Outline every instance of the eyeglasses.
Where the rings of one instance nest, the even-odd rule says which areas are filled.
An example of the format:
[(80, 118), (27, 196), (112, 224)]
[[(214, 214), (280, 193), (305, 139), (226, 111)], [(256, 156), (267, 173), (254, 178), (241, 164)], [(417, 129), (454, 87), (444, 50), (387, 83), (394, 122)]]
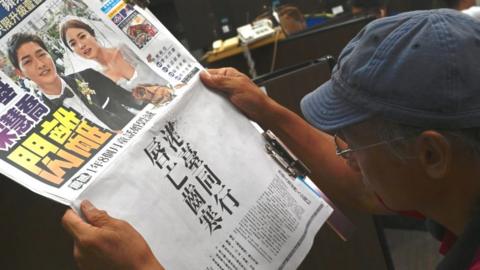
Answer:
[(341, 157), (345, 159), (350, 159), (352, 153), (357, 151), (364, 150), (375, 147), (380, 145), (387, 144), (392, 142), (401, 140), (405, 139), (404, 137), (400, 137), (389, 140), (386, 140), (379, 142), (367, 145), (354, 148), (351, 148), (342, 140), (335, 134), (334, 137), (334, 141), (336, 148), (336, 155)]

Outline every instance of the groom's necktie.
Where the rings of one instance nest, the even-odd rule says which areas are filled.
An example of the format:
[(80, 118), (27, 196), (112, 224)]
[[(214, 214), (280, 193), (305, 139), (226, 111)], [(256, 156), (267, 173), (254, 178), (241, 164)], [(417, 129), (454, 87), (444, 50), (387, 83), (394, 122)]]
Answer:
[(51, 101), (54, 105), (58, 107), (63, 105), (63, 101), (67, 98), (71, 98), (75, 96), (74, 95), (68, 87), (66, 87), (63, 92), (61, 96), (57, 98), (51, 100)]

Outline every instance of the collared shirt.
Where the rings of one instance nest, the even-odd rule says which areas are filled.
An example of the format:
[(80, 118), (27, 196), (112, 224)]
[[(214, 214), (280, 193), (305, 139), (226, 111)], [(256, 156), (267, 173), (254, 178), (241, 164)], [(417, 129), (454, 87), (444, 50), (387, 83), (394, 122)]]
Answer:
[[(432, 221), (433, 223), (437, 224), (437, 227), (441, 228), (443, 232), (441, 236), (438, 236), (436, 232), (432, 231), (432, 228), (429, 228), (429, 230), (432, 234), (432, 235), (436, 237), (440, 237), (441, 244), (439, 250), (439, 254), (446, 255), (450, 251), (457, 240), (457, 236), (456, 235), (439, 224)], [(480, 270), (480, 247), (476, 252), (474, 257), (469, 266), (466, 270)], [(400, 215), (408, 216), (424, 220), (425, 218), (421, 213), (414, 211), (397, 211)], [(462, 268), (458, 270), (463, 270)]]
[[(441, 243), (441, 245), (439, 251), (442, 255), (446, 255), (453, 246), (457, 240), (457, 236), (451, 232), (447, 230), (446, 229)], [(477, 249), (474, 258), (471, 263), (468, 269), (466, 270), (480, 270), (480, 249)]]
[(67, 87), (74, 96), (72, 97), (66, 97), (62, 104), (66, 107), (74, 110), (81, 114), (82, 118), (85, 118), (99, 126), (104, 128), (109, 129), (107, 125), (103, 122), (94, 114), (92, 112), (82, 100), (81, 98), (76, 95), (76, 94), (68, 85), (63, 79), (61, 79), (62, 87), (60, 95), (49, 95), (44, 93), (45, 97), (51, 100), (56, 98), (60, 98), (64, 92)]

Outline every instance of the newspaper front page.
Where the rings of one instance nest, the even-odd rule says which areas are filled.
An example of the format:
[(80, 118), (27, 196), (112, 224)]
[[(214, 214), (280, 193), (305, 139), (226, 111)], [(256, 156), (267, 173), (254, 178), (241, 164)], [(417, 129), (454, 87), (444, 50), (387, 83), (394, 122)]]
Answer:
[(150, 12), (127, 4), (120, 0), (17, 0), (0, 2), (0, 172), (37, 193), (77, 209), (81, 200), (88, 199), (114, 216), (128, 221), (143, 235), (162, 264), (168, 269), (295, 269), (310, 250), (315, 234), (332, 212), (332, 208), (308, 188), (302, 180), (291, 177), (266, 153), (264, 139), (248, 120), (221, 96), (205, 88), (197, 76), (203, 68)]

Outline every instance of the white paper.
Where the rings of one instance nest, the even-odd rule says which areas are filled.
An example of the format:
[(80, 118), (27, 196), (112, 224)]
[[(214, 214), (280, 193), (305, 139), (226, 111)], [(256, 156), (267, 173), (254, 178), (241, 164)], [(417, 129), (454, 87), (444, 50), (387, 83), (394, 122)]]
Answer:
[[(196, 84), (182, 99), (173, 110), (157, 121), (144, 137), (129, 148), (120, 159), (91, 186), (81, 194), (76, 203), (77, 207), (81, 200), (88, 199), (101, 208), (106, 209), (113, 215), (130, 221), (142, 234), (153, 249), (157, 257), (167, 269), (192, 269), (192, 264), (197, 269), (228, 269), (227, 264), (236, 269), (295, 269), (310, 249), (315, 234), (333, 210), (302, 183), (285, 174), (266, 153), (263, 139), (254, 127), (224, 99), (206, 89), (200, 84)], [(234, 207), (231, 199), (226, 198), (225, 203), (233, 213), (222, 211), (215, 199), (200, 183), (204, 167), (185, 174), (188, 178), (179, 191), (165, 175), (170, 173), (167, 167), (178, 162), (177, 166), (183, 167), (181, 147), (185, 147), (188, 142), (204, 165), (208, 166), (221, 183), (212, 185), (212, 190), (228, 189), (240, 206)], [(182, 141), (182, 146), (174, 145), (178, 152), (172, 150), (166, 140), (159, 139), (171, 159), (163, 164), (164, 170), (152, 163), (145, 152), (154, 137), (163, 136), (161, 132), (168, 122), (175, 123), (175, 129)], [(197, 214), (190, 209), (182, 196), (189, 185), (194, 186), (207, 205), (211, 205), (223, 220), (216, 225), (222, 227), (214, 230), (203, 220), (206, 216), (201, 214), (202, 206)], [(178, 185), (184, 174), (175, 174), (175, 168), (171, 174)], [(231, 259), (229, 263), (223, 255)], [(220, 266), (215, 265), (213, 257)]]

